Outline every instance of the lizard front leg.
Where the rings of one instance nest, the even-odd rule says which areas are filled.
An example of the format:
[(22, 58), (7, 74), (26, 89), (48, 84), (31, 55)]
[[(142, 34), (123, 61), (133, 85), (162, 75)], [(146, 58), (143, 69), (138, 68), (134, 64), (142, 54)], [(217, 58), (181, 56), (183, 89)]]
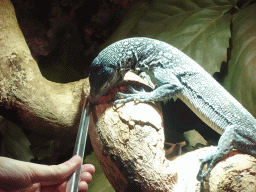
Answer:
[(133, 89), (132, 92), (134, 93), (130, 94), (122, 93), (121, 92), (117, 93), (117, 97), (118, 99), (113, 103), (116, 104), (125, 103), (131, 101), (143, 102), (158, 101), (162, 101), (168, 99), (169, 99), (177, 94), (182, 90), (182, 86), (180, 86), (172, 84), (165, 84), (150, 92), (140, 91), (142, 92), (137, 91)]
[(168, 69), (156, 68), (157, 69), (153, 69), (150, 76), (160, 85), (159, 87), (150, 92), (140, 91), (140, 92), (133, 89), (131, 90), (133, 94), (127, 94), (119, 92), (117, 95), (117, 99), (114, 104), (125, 103), (125, 102), (134, 101), (142, 102), (159, 101), (167, 100), (178, 94), (183, 88), (183, 86), (175, 75)]

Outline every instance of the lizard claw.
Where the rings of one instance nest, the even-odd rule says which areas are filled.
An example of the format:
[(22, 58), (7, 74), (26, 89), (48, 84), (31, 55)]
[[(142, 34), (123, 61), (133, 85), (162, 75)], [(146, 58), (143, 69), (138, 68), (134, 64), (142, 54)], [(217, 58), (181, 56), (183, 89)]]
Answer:
[(212, 163), (213, 154), (211, 154), (202, 159), (200, 159), (201, 163), (199, 171), (197, 175), (197, 179), (201, 184), (200, 188), (200, 192), (204, 192), (205, 191), (204, 188), (204, 182), (207, 181), (206, 178), (208, 174), (209, 174), (212, 169), (212, 166), (208, 166), (207, 170), (204, 174), (203, 171), (203, 169), (206, 164), (208, 164), (208, 165)]
[(145, 89), (142, 88), (138, 91), (135, 89), (130, 85), (129, 84), (128, 89), (134, 94), (138, 94), (142, 92), (146, 92)]
[(115, 105), (122, 103), (126, 103), (130, 101), (136, 101), (138, 100), (137, 95), (139, 94), (127, 94), (120, 92), (118, 92), (116, 96), (118, 99), (114, 102), (114, 106)]
[[(201, 182), (202, 184), (205, 181), (207, 181), (206, 177), (208, 176), (212, 169), (212, 168), (216, 161), (216, 158), (215, 153), (213, 153), (209, 155), (202, 159), (200, 159), (201, 163), (199, 171), (197, 175), (197, 180)], [(208, 165), (208, 167), (204, 174), (203, 172), (203, 169), (205, 165)]]
[(134, 88), (130, 86), (129, 89), (131, 90), (132, 94), (130, 94), (119, 92), (116, 94), (117, 99), (118, 98), (114, 103), (114, 105), (120, 104), (121, 103), (125, 103), (131, 101), (135, 101), (136, 104), (140, 102), (146, 102), (151, 100), (150, 93), (145, 92), (144, 89), (140, 91), (135, 90)]

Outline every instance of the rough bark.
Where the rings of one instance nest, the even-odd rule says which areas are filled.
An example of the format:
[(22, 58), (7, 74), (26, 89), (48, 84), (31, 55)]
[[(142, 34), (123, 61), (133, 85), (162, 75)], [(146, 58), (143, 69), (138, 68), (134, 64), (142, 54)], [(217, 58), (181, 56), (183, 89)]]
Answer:
[(9, 0), (0, 0), (0, 84), (0, 114), (9, 120), (14, 122), (26, 128), (31, 129), (56, 137), (64, 138), (71, 133), (75, 133), (79, 122), (81, 109), (85, 98), (89, 93), (89, 82), (85, 79), (75, 82), (64, 84), (56, 83), (46, 80), (41, 74), (37, 64), (33, 58), (23, 36), (16, 19), (14, 8)]
[(256, 190), (256, 159), (250, 155), (240, 154), (236, 152), (232, 154), (227, 158), (223, 161), (216, 164), (215, 169), (213, 169), (211, 177), (209, 178), (210, 182), (209, 181), (210, 187), (210, 191), (216, 191), (220, 192), (231, 191), (238, 191), (255, 192)]

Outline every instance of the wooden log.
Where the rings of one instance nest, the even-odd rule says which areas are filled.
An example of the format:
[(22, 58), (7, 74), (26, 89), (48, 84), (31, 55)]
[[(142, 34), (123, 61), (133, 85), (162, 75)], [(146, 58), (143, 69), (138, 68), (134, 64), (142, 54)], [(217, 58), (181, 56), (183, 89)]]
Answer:
[(85, 79), (75, 82), (64, 84), (57, 83), (49, 81), (42, 76), (37, 64), (33, 58), (18, 24), (13, 6), (9, 0), (0, 0), (0, 84), (0, 115), (17, 124), (25, 128), (31, 129), (48, 135), (57, 138), (61, 138), (63, 139), (70, 138), (72, 132), (74, 137), (78, 127), (81, 112), (84, 100), (89, 94), (89, 83), (88, 79)]

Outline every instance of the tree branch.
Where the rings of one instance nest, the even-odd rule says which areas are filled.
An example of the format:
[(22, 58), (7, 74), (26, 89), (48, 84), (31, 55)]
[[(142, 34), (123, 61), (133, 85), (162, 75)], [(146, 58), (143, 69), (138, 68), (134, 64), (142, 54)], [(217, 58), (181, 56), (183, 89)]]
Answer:
[(42, 76), (36, 62), (32, 57), (23, 35), (18, 24), (13, 6), (9, 0), (0, 0), (0, 57), (0, 114), (9, 120), (14, 122), (23, 127), (30, 129), (59, 138), (67, 137), (71, 132), (75, 133), (79, 122), (81, 109), (85, 98), (89, 93), (89, 84), (88, 80), (82, 80), (75, 82), (64, 84), (56, 83), (49, 81)]

